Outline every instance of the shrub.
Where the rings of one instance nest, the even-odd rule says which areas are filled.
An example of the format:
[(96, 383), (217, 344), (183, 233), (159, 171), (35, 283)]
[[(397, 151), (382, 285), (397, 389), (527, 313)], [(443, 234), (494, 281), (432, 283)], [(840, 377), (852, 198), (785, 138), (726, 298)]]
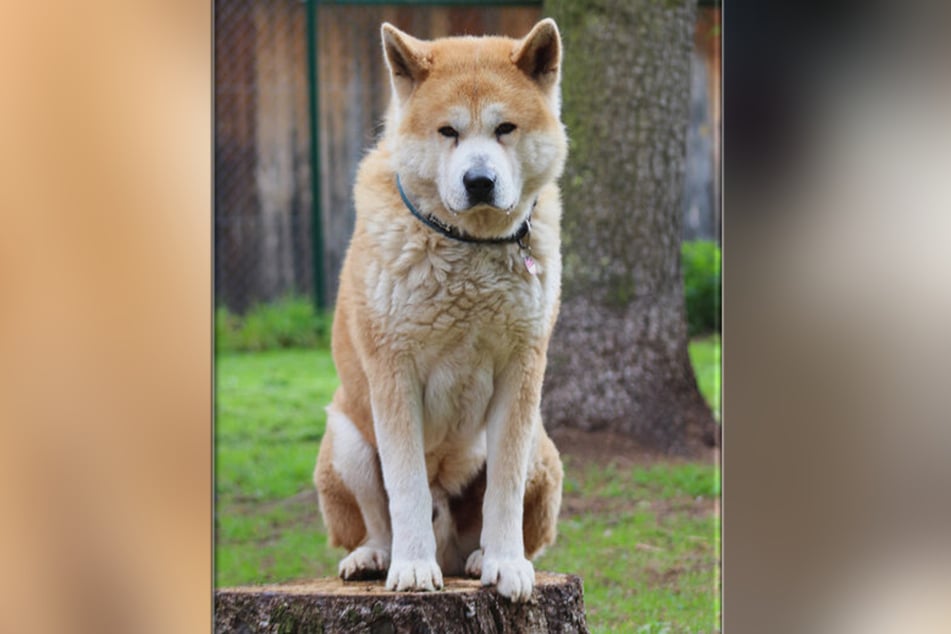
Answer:
[(716, 243), (704, 240), (682, 242), (682, 263), (688, 331), (691, 336), (720, 332), (721, 297), (721, 251)]
[(271, 303), (254, 305), (244, 316), (233, 315), (225, 306), (216, 309), (215, 320), (216, 350), (221, 351), (257, 351), (280, 348), (305, 348), (324, 347), (329, 346), (331, 318), (330, 313), (318, 313), (309, 298), (297, 296), (289, 296)]
[(241, 327), (241, 319), (229, 311), (225, 306), (215, 308), (215, 348), (218, 350), (234, 350), (238, 349), (239, 336), (238, 333)]

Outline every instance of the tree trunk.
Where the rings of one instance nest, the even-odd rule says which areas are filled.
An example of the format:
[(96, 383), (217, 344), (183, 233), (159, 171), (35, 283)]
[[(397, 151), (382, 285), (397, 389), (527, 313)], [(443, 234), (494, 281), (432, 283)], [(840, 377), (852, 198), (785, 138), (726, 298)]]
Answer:
[(424, 633), (469, 634), (494, 633), (529, 634), (555, 632), (564, 633), (587, 633), (581, 579), (576, 576), (537, 572), (535, 593), (528, 603), (515, 604), (497, 594), (494, 588), (482, 588), (477, 580), (447, 578), (444, 591), (429, 593), (397, 593), (384, 591), (382, 582), (343, 582), (336, 578), (269, 586), (242, 587), (217, 590), (215, 594), (215, 633), (250, 633), (318, 632), (326, 634), (374, 633)]
[(621, 431), (644, 443), (675, 453), (689, 453), (718, 439), (718, 426), (698, 389), (687, 352), (688, 340), (680, 263), (681, 210), (688, 118), (691, 52), (696, 0), (547, 0), (545, 10), (557, 20), (564, 40), (563, 111), (571, 143), (568, 164), (562, 182), (564, 206), (564, 273), (562, 309), (550, 348), (543, 409), (548, 425)]

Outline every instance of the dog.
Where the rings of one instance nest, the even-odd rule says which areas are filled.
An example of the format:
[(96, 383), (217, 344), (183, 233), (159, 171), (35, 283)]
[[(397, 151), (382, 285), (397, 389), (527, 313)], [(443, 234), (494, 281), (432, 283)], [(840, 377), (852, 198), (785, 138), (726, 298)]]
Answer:
[(380, 30), (392, 95), (380, 141), (360, 162), (354, 190), (357, 223), (342, 267), (332, 331), (332, 352), (341, 383), (327, 409), (327, 423), (313, 475), (330, 544), (350, 551), (338, 567), (343, 580), (385, 578), (386, 589), (400, 591), (436, 590), (443, 586), (443, 576), (469, 574), (515, 602), (529, 600), (535, 582), (532, 559), (555, 540), (563, 474), (560, 456), (541, 423), (540, 404), (547, 349), (560, 302), (560, 194), (557, 185), (567, 154), (567, 138), (560, 116), (561, 39), (555, 22), (545, 18), (522, 39), (499, 37), (451, 37), (424, 42), (384, 22)]

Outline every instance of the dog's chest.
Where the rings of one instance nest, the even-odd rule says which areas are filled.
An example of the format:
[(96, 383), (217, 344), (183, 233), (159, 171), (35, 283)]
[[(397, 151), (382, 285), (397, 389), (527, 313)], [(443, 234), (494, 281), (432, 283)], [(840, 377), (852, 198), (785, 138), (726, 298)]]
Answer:
[(423, 397), (424, 434), (427, 454), (439, 454), (454, 447), (469, 452), (472, 444), (484, 443), (483, 430), (486, 412), (495, 390), (495, 378), (512, 358), (514, 351), (537, 343), (537, 339), (545, 336), (552, 299), (546, 296), (543, 278), (526, 270), (518, 251), (513, 247), (493, 245), (440, 251), (403, 249), (388, 270), (382, 270), (369, 292), (391, 345), (412, 355)]
[(402, 245), (398, 253), (384, 254), (369, 272), (367, 294), (385, 332), (392, 334), (392, 345), (411, 347), (414, 353), (443, 352), (446, 346), (459, 347), (465, 345), (483, 350), (499, 348), (508, 350), (543, 334), (547, 325), (546, 315), (551, 309), (552, 299), (546, 296), (543, 267), (536, 276), (527, 269), (516, 247), (512, 245), (451, 245), (440, 249), (418, 245)]

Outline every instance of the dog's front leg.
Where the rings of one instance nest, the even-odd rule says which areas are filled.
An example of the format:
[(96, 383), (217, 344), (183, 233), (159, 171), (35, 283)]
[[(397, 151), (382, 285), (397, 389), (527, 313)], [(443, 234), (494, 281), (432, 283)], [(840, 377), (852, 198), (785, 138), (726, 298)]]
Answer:
[(513, 361), (496, 379), (495, 392), (488, 412), (487, 427), (487, 484), (483, 507), (483, 526), (480, 551), (474, 552), (467, 564), (467, 571), (479, 575), (483, 585), (496, 585), (499, 593), (515, 601), (527, 601), (531, 595), (534, 583), (534, 567), (525, 556), (523, 533), (523, 514), (525, 486), (530, 455), (535, 441), (536, 426), (540, 424), (540, 400), (541, 376), (537, 376), (536, 368), (543, 367), (530, 354)]
[(443, 587), (442, 573), (436, 561), (436, 546), (432, 523), (432, 500), (425, 461), (422, 422), (422, 390), (409, 363), (388, 365), (385, 369), (371, 377), (371, 397), (375, 431), (385, 487), (388, 495), (392, 532), (391, 561), (386, 582), (387, 589), (400, 591), (433, 590)]

